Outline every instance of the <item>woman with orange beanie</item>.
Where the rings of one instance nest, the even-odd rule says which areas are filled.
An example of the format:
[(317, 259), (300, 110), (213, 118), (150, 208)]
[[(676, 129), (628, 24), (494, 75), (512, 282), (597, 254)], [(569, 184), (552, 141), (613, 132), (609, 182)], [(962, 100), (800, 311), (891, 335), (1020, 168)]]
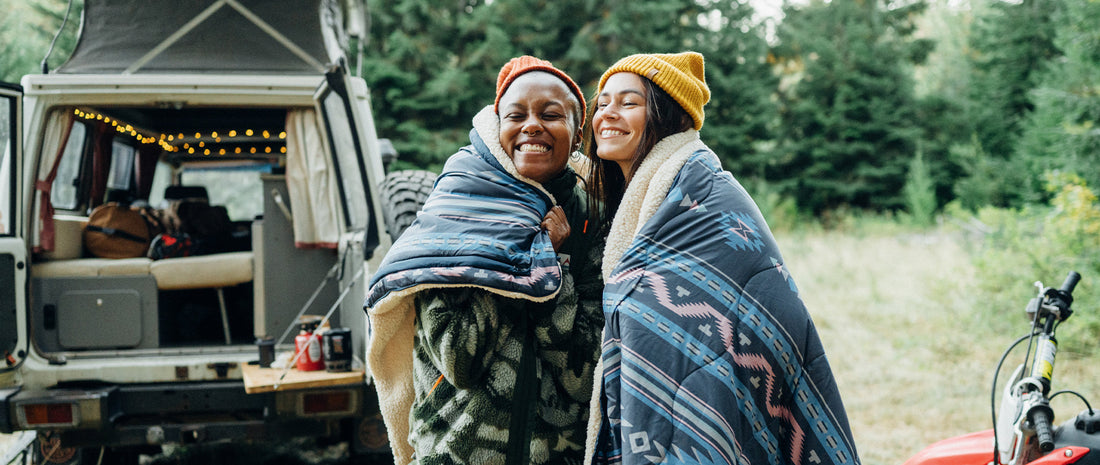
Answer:
[(595, 383), (587, 458), (602, 463), (792, 464), (796, 465), (855, 464), (859, 462), (841, 398), (815, 328), (768, 227), (750, 196), (699, 137), (710, 92), (705, 81), (703, 55), (688, 52), (673, 54), (637, 54), (622, 59), (605, 72), (599, 82), (586, 149), (592, 168), (588, 183), (594, 199), (603, 201), (612, 219), (602, 263), (605, 319), (602, 353)]
[(474, 116), (469, 145), (450, 157), (417, 219), (395, 243), (372, 278), (365, 305), (370, 323), (367, 364), (375, 383), (396, 464), (580, 464), (583, 460), (585, 431), (602, 326), (600, 263), (602, 243), (586, 196), (568, 162), (580, 142), (585, 110), (583, 94), (570, 77), (547, 61), (525, 55), (509, 61), (498, 74), (496, 101)]

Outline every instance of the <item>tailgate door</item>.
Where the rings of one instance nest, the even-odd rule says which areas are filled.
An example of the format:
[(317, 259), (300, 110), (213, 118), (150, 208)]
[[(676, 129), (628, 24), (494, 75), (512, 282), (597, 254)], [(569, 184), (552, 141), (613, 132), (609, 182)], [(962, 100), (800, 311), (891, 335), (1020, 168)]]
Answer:
[[(0, 357), (0, 374), (11, 370), (20, 364), (27, 354), (26, 297), (26, 287), (28, 271), (25, 242), (18, 233), (24, 222), (20, 220), (21, 213), (19, 197), (21, 193), (20, 184), (22, 163), (21, 154), (21, 87), (0, 82)], [(0, 376), (0, 387), (11, 378)]]

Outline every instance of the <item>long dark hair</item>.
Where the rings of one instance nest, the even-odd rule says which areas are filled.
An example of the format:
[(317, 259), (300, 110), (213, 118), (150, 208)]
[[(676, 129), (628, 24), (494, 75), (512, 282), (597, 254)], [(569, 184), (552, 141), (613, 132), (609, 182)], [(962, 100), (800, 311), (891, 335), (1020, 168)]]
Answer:
[[(632, 157), (630, 172), (631, 178), (644, 159), (658, 142), (668, 136), (682, 132), (694, 127), (693, 119), (669, 94), (645, 77), (640, 76), (646, 96), (646, 123), (641, 140)], [(598, 205), (602, 203), (606, 218), (612, 218), (620, 205), (626, 188), (626, 177), (617, 162), (601, 159), (596, 155), (597, 143), (592, 122), (598, 106), (598, 95), (589, 103), (588, 122), (584, 129), (584, 152), (589, 162), (589, 169), (586, 178), (589, 205)]]

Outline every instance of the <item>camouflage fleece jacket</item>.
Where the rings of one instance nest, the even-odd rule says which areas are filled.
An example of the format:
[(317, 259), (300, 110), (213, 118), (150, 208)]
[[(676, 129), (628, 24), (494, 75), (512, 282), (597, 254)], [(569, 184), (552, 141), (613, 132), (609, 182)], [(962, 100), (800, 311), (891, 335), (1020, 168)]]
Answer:
[(543, 185), (565, 210), (573, 231), (558, 253), (562, 268), (562, 284), (557, 298), (543, 303), (505, 297), (474, 288), (428, 290), (417, 294), (417, 321), (413, 378), (416, 394), (411, 417), (410, 438), (420, 464), (582, 464), (594, 368), (598, 355), (602, 325), (600, 263), (603, 248), (596, 244), (596, 228), (584, 226), (588, 215), (584, 193), (578, 188), (572, 169), (562, 176)]
[[(572, 170), (542, 185), (516, 176), (514, 167), (497, 142), (496, 117), (490, 105), (475, 118), (470, 144), (450, 159), (417, 221), (395, 243), (372, 279), (365, 306), (369, 316), (368, 365), (377, 389), (396, 463), (451, 463), (502, 464), (580, 463), (602, 325), (600, 267), (603, 239), (589, 219), (587, 201)], [(572, 233), (555, 254), (545, 231), (535, 235), (541, 218), (553, 203), (562, 206), (571, 225)]]

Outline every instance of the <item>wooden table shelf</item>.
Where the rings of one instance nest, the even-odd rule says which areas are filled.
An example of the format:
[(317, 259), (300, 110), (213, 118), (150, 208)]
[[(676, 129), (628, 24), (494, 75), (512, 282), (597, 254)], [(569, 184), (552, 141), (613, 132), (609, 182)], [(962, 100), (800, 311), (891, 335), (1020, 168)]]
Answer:
[[(364, 370), (354, 370), (346, 372), (308, 371), (302, 371), (292, 368), (286, 374), (278, 386), (279, 391), (361, 383), (365, 381), (365, 374)], [(245, 364), (242, 369), (243, 377), (246, 393), (250, 394), (276, 391), (275, 386), (284, 370), (280, 368), (262, 368), (257, 365)]]

